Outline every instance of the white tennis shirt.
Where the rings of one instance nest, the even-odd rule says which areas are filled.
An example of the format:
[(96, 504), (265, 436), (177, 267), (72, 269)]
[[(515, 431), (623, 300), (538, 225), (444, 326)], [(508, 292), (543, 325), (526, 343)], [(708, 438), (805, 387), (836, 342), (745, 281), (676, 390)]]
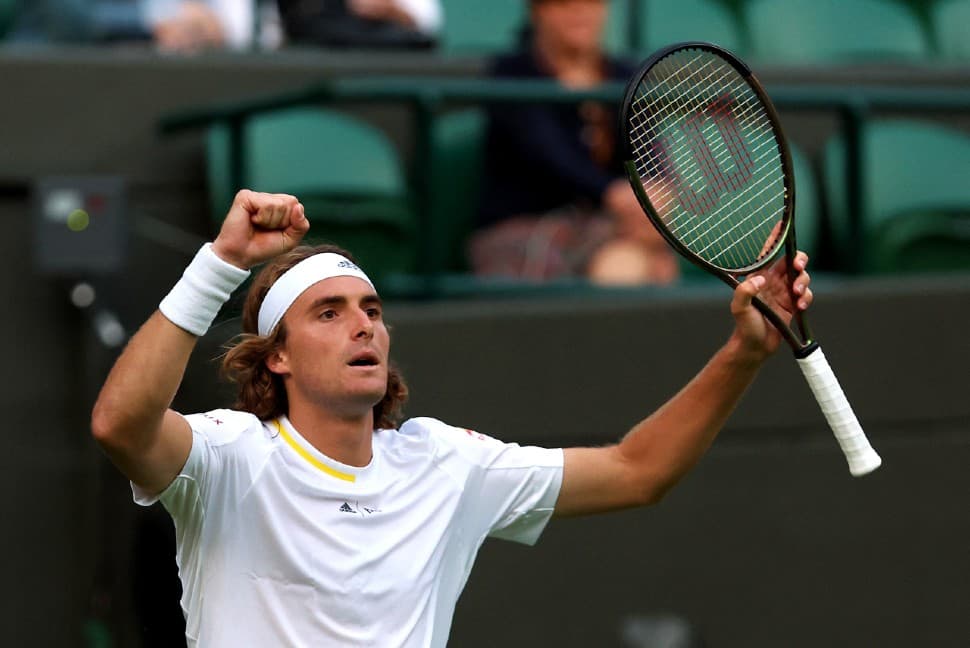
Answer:
[(533, 544), (550, 518), (562, 483), (563, 451), (509, 444), (429, 418), (410, 419), (398, 429), (374, 432), (372, 461), (364, 468), (346, 466), (319, 453), (285, 420), (261, 422), (250, 414), (228, 409), (187, 416), (194, 433), (188, 461), (177, 478), (157, 499), (135, 490), (135, 501), (146, 506), (159, 499), (175, 520), (178, 562), (189, 646), (203, 648), (331, 646), (445, 647), (456, 602), (469, 575), (476, 553), (487, 535)]

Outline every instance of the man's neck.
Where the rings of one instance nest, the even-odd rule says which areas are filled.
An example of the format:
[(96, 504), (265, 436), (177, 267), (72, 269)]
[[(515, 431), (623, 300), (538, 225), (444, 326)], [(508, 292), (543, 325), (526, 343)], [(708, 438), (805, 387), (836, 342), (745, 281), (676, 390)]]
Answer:
[(318, 408), (306, 408), (296, 407), (291, 403), (288, 418), (296, 430), (315, 448), (328, 457), (349, 466), (364, 467), (370, 463), (372, 456), (373, 418), (371, 411), (362, 416), (340, 416), (328, 411), (322, 411)]

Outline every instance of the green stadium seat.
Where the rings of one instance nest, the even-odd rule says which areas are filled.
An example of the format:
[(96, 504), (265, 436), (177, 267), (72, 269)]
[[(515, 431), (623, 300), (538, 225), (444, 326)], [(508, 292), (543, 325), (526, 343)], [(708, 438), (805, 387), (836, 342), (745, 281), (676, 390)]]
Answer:
[[(524, 0), (490, 0), (486, 2), (470, 2), (466, 0), (442, 0), (445, 17), (439, 43), (442, 53), (456, 55), (487, 55), (510, 51), (516, 47), (522, 31), (528, 20), (528, 2)], [(630, 3), (638, 0), (611, 0), (608, 4), (608, 17), (603, 36), (604, 47), (613, 55), (622, 56), (629, 53), (630, 31), (628, 21)]]
[(444, 16), (439, 45), (441, 51), (448, 54), (483, 55), (507, 51), (513, 49), (517, 42), (522, 28), (527, 18), (527, 3), (523, 0), (491, 0), (471, 3), (467, 0), (441, 0)]
[(826, 64), (886, 60), (917, 60), (931, 56), (929, 39), (918, 17), (909, 5), (891, 0), (748, 0), (742, 7), (753, 59), (780, 64)]
[(796, 240), (798, 248), (806, 252), (812, 257), (817, 257), (819, 250), (819, 244), (821, 233), (821, 215), (819, 195), (820, 189), (810, 160), (795, 144), (789, 143), (795, 180), (795, 206)]
[(934, 34), (937, 51), (942, 57), (949, 59), (970, 60), (970, 12), (970, 0), (940, 0), (929, 5), (929, 15)]
[(713, 43), (738, 54), (743, 53), (743, 43), (740, 26), (736, 16), (729, 7), (716, 0), (642, 0), (639, 9), (638, 23), (639, 35), (639, 53), (644, 57), (664, 46), (681, 41), (704, 41)]
[[(244, 130), (244, 186), (260, 191), (295, 194), (304, 204), (311, 228), (306, 240), (310, 243), (328, 241), (346, 247), (377, 280), (389, 273), (410, 271), (414, 267), (416, 253), (414, 215), (411, 199), (397, 153), (392, 145), (378, 129), (346, 114), (314, 108), (298, 108), (264, 113), (251, 117)], [(228, 128), (221, 124), (210, 129), (207, 146), (211, 207), (214, 221), (221, 222), (234, 192), (229, 174)]]
[(0, 39), (4, 38), (13, 23), (20, 8), (18, 0), (0, 0)]
[(432, 237), (429, 247), (433, 252), (437, 269), (447, 272), (460, 272), (468, 270), (465, 249), (466, 240), (474, 226), (480, 191), (479, 181), (484, 150), (485, 115), (482, 109), (470, 108), (440, 115), (433, 125), (431, 136), (431, 174), (433, 187), (430, 198), (430, 220), (432, 226), (427, 234)]
[[(938, 224), (952, 217), (955, 228), (970, 212), (970, 184), (967, 179), (970, 168), (970, 135), (953, 127), (915, 120), (888, 119), (869, 122), (864, 126), (862, 148), (862, 195), (866, 210), (861, 216), (862, 270), (885, 270), (887, 265), (878, 252), (910, 231), (915, 238), (924, 237), (938, 242), (947, 228)], [(845, 143), (841, 136), (835, 136), (825, 145), (823, 167), (824, 182), (829, 206), (829, 228), (837, 251), (845, 261), (853, 248), (849, 239), (849, 218), (846, 179)], [(929, 229), (917, 236), (919, 227), (903, 222), (910, 219), (925, 220)], [(914, 216), (914, 214), (936, 214), (932, 219)], [(970, 247), (963, 253), (970, 258)]]
[(606, 50), (612, 55), (622, 57), (628, 56), (631, 52), (631, 43), (630, 10), (631, 4), (641, 0), (609, 0), (607, 4), (608, 8), (607, 20), (603, 35), (603, 43)]
[(970, 205), (962, 212), (917, 212), (900, 215), (883, 223), (877, 232), (869, 255), (871, 269), (875, 272), (911, 273), (916, 272), (937, 272), (959, 270), (970, 271)]

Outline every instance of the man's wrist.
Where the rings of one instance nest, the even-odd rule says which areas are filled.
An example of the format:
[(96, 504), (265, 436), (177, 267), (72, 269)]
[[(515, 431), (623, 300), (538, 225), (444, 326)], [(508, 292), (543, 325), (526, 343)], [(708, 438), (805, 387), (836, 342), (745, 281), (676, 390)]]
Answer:
[(736, 332), (728, 339), (722, 350), (725, 355), (726, 360), (732, 365), (740, 369), (745, 369), (757, 371), (772, 354), (768, 351), (743, 339), (741, 335)]
[(209, 245), (211, 252), (224, 262), (244, 271), (248, 271), (251, 267), (251, 265), (241, 258), (239, 258), (232, 254), (221, 246), (218, 239)]
[(214, 252), (210, 243), (206, 243), (195, 256), (184, 272), (181, 278), (159, 305), (159, 309), (166, 318), (176, 325), (194, 335), (201, 336), (208, 330), (222, 306), (228, 299), (233, 291), (247, 279), (251, 272), (240, 268), (222, 258)]

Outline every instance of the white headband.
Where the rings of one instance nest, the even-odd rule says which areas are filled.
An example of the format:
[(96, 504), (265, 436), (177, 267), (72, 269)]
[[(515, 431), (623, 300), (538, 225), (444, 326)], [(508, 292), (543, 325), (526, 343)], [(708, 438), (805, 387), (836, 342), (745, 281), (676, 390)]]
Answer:
[(318, 282), (332, 277), (347, 276), (355, 277), (363, 280), (373, 287), (373, 283), (358, 266), (343, 256), (333, 253), (320, 253), (303, 260), (282, 274), (270, 288), (260, 306), (258, 318), (258, 335), (265, 336), (273, 331), (295, 300), (310, 287)]

